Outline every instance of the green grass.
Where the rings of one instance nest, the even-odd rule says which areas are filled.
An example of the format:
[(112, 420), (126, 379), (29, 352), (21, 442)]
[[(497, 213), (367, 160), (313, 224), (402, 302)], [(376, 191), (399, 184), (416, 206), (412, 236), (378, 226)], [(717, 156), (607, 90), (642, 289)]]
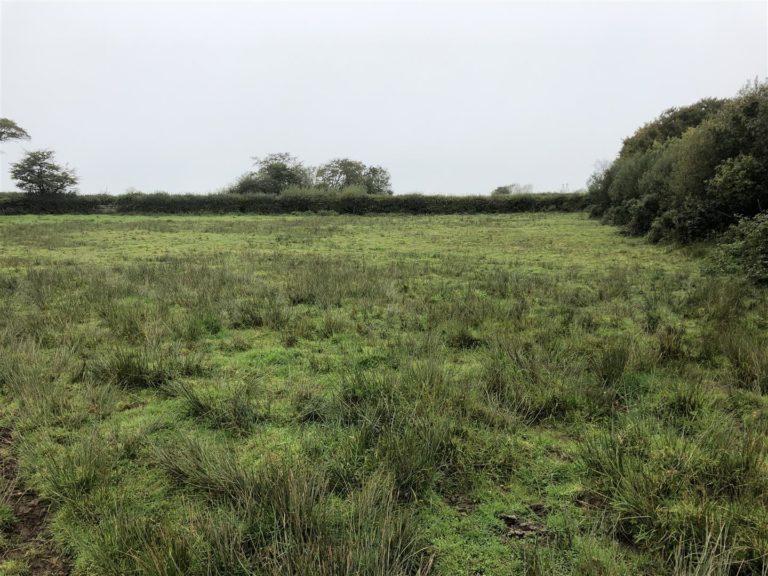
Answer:
[(0, 425), (13, 428), (21, 480), (51, 503), (54, 540), (72, 557), (75, 574), (453, 575), (565, 574), (762, 574), (768, 570), (768, 384), (768, 293), (732, 278), (703, 274), (701, 256), (628, 238), (577, 213), (461, 216), (5, 216), (0, 221)]

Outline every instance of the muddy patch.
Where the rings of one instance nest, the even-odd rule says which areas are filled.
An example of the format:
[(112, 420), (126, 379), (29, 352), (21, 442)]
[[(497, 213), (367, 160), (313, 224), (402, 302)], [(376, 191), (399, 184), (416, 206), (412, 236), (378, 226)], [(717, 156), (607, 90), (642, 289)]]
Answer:
[(0, 574), (23, 574), (53, 576), (66, 576), (70, 574), (70, 564), (68, 558), (58, 551), (52, 542), (49, 525), (49, 514), (48, 505), (33, 491), (25, 487), (18, 477), (18, 467), (13, 452), (13, 438), (12, 431), (6, 428), (0, 428), (0, 507), (7, 507), (11, 513), (10, 517), (3, 523), (0, 541)]
[(534, 522), (521, 520), (517, 515), (503, 513), (498, 516), (504, 523), (506, 528), (504, 534), (504, 538), (520, 539), (532, 536), (542, 536), (547, 534), (547, 529), (541, 524)]

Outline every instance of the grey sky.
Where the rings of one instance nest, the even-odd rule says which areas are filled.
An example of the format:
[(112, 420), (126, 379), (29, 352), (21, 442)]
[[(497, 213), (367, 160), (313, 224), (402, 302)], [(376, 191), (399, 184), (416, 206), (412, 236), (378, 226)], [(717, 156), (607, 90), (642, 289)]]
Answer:
[(765, 2), (438, 3), (434, 2), (301, 3), (125, 2), (1, 2), (2, 55), (0, 116), (13, 118), (33, 136), (31, 142), (5, 144), (0, 189), (12, 188), (6, 167), (27, 149), (53, 148), (59, 160), (77, 168), (83, 193), (120, 192), (131, 186), (145, 191), (202, 192), (218, 189), (249, 169), (251, 156), (287, 150), (313, 165), (335, 157), (350, 157), (389, 168), (396, 192), (487, 193), (496, 186), (512, 182), (531, 183), (538, 190), (583, 187), (597, 160), (614, 158), (624, 137), (669, 106), (687, 104), (707, 96), (731, 96), (749, 79), (768, 77), (768, 12)]

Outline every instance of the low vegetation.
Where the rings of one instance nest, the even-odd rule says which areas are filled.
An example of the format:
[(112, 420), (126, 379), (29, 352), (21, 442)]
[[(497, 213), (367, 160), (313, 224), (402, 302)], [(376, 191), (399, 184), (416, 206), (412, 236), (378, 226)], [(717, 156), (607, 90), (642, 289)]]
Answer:
[(225, 214), (229, 213), (284, 214), (307, 212), (330, 214), (443, 214), (494, 214), (551, 211), (571, 212), (584, 210), (587, 204), (585, 194), (563, 193), (548, 193), (487, 196), (446, 196), (411, 194), (399, 195), (368, 194), (354, 185), (335, 192), (319, 188), (293, 188), (279, 195), (260, 193), (226, 193), (205, 195), (154, 193), (129, 193), (122, 195), (62, 195), (36, 196), (10, 193), (0, 194), (0, 215), (43, 214), (96, 214), (111, 213), (134, 214)]
[[(0, 224), (0, 419), (18, 474), (0, 476), (0, 531), (7, 536), (18, 523), (8, 498), (18, 484), (34, 492), (50, 510), (50, 531), (72, 574), (212, 575), (643, 574), (765, 575), (768, 570), (768, 359), (766, 290), (702, 259), (692, 250), (652, 245), (576, 213), (413, 217), (321, 215), (252, 216), (6, 216)], [(22, 574), (31, 567), (17, 554), (0, 569)], [(486, 202), (521, 202), (515, 194)], [(732, 239), (749, 245), (752, 231)], [(0, 559), (11, 546), (0, 536)], [(196, 202), (186, 197), (156, 202)]]

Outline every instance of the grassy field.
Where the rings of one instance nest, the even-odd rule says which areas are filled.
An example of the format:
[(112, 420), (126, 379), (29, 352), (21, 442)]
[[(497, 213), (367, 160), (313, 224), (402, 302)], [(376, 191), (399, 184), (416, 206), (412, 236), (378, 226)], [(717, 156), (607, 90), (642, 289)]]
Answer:
[(768, 294), (738, 279), (708, 275), (702, 255), (629, 239), (581, 214), (400, 217), (308, 216), (17, 216), (0, 220), (0, 574), (376, 575), (643, 574), (768, 574)]

